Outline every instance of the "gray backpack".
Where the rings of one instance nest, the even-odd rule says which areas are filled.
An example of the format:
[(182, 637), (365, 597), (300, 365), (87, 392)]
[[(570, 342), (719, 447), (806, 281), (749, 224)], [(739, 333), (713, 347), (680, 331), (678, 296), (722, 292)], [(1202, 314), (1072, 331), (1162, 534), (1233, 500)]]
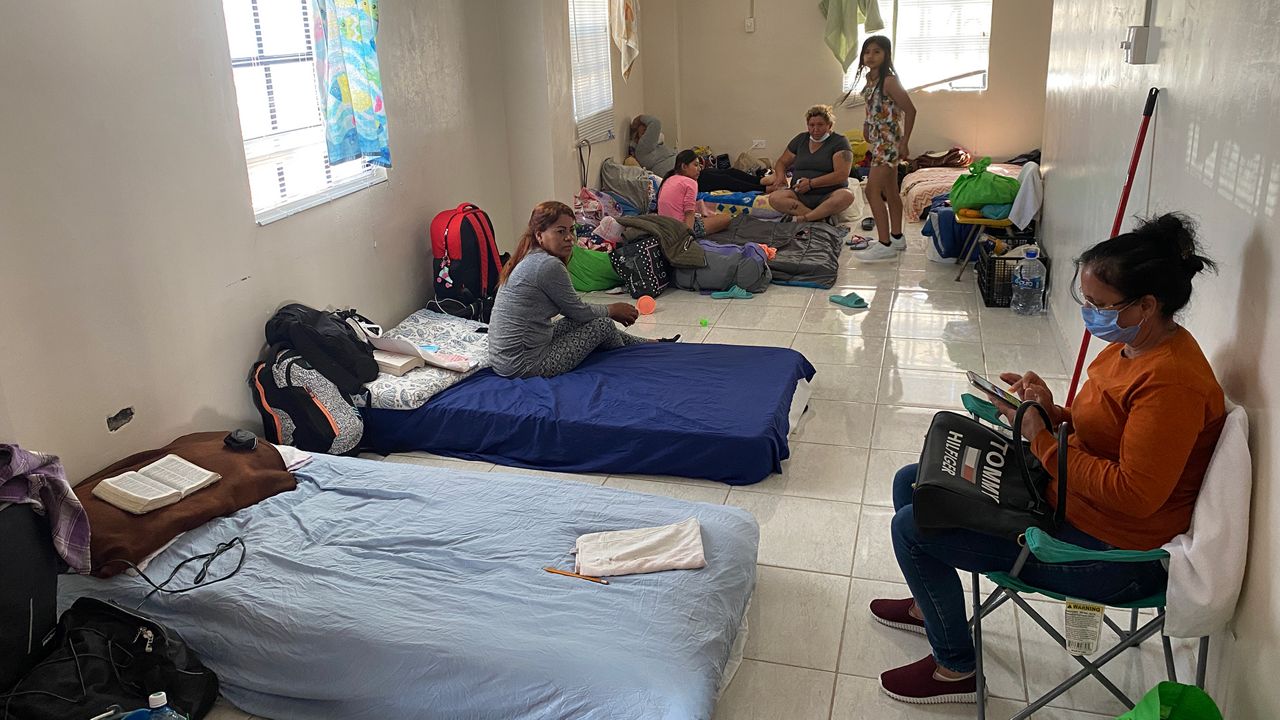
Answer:
[(309, 365), (299, 353), (289, 348), (276, 353), (274, 362), (259, 362), (255, 364), (248, 380), (254, 403), (262, 416), (265, 439), (277, 444), (291, 445), (303, 450), (338, 455), (350, 453), (358, 447), (363, 433), (363, 422), (356, 405), (360, 398), (345, 395), (327, 378)]

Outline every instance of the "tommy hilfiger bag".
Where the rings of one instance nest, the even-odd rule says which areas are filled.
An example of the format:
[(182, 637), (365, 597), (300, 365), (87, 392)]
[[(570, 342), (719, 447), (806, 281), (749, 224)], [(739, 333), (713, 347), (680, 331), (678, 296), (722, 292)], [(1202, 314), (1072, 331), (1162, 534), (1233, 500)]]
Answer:
[(1013, 424), (1013, 439), (964, 415), (943, 411), (935, 415), (925, 440), (913, 493), (913, 514), (920, 530), (964, 529), (1015, 540), (1030, 526), (1052, 531), (1062, 524), (1065, 514), (1066, 492), (1067, 424), (1059, 428), (1057, 507), (1053, 508), (1044, 498), (1044, 491), (1051, 478), (1021, 439), (1020, 428), (1025, 413), (1033, 409), (1041, 414), (1047, 426), (1051, 426), (1047, 412), (1038, 403), (1027, 401), (1020, 405)]

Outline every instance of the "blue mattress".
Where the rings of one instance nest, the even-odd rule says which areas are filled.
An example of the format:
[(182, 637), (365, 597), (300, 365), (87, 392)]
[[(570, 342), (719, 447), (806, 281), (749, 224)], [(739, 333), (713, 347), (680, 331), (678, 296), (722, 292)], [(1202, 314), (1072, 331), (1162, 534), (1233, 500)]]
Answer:
[[(250, 714), (291, 720), (417, 718), (451, 720), (596, 718), (601, 720), (710, 718), (727, 660), (754, 586), (758, 527), (749, 513), (737, 508), (689, 502), (558, 480), (466, 472), (320, 455), (297, 473), (298, 488), (184, 534), (146, 568), (151, 577), (165, 578), (177, 562), (239, 535), (247, 547), (245, 566), (230, 579), (183, 594), (153, 596), (140, 610), (179, 633), (219, 676), (225, 697)], [(543, 566), (573, 567), (569, 552), (580, 533), (674, 523), (692, 516), (700, 519), (707, 568), (615, 578), (607, 586), (545, 573)], [(109, 580), (66, 576), (60, 587), (63, 608), (79, 595), (92, 595), (135, 607), (149, 590), (141, 579), (120, 575)], [(221, 577), (236, 564), (238, 552), (221, 556), (210, 569), (210, 578)], [(200, 563), (192, 563), (173, 585), (186, 587)]]
[(380, 454), (418, 450), (511, 466), (568, 472), (657, 474), (709, 479), (739, 485), (758, 482), (781, 469), (781, 462), (788, 457), (789, 412), (798, 380), (812, 378), (815, 369), (802, 355), (790, 349), (677, 343), (640, 345), (594, 354), (576, 370), (555, 378), (505, 379), (487, 369), (442, 392), (412, 411), (374, 409), (365, 411), (364, 446)]

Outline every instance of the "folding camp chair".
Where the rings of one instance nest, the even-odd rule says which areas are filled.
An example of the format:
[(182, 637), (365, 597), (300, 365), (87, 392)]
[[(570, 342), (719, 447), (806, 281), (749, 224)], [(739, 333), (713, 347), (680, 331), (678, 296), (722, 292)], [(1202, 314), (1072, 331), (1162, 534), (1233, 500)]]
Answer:
[[(978, 720), (986, 719), (985, 677), (983, 668), (982, 619), (1010, 599), (1065, 650), (1067, 642), (1060, 632), (1029, 604), (1023, 594), (1038, 594), (1058, 600), (1067, 600), (1065, 595), (1032, 586), (1018, 578), (1022, 568), (1031, 556), (1045, 563), (1062, 563), (1083, 561), (1129, 563), (1169, 559), (1169, 553), (1162, 549), (1146, 551), (1113, 550), (1105, 551), (1091, 550), (1058, 540), (1033, 526), (1020, 539), (1022, 549), (1011, 571), (984, 574), (996, 587), (983, 601), (977, 572), (972, 573), (973, 618), (971, 622), (976, 656)], [(1165, 593), (1161, 592), (1147, 598), (1109, 606), (1131, 610), (1129, 626), (1126, 630), (1105, 614), (1104, 621), (1119, 641), (1094, 659), (1073, 655), (1082, 668), (1009, 719), (1024, 720), (1091, 674), (1127, 708), (1134, 708), (1134, 701), (1102, 673), (1101, 668), (1127, 649), (1137, 647), (1148, 638), (1162, 630), (1165, 622)], [(964, 406), (977, 419), (1004, 430), (992, 404), (970, 395), (964, 395)], [(1209, 638), (1205, 636), (1199, 639), (1195, 684), (1204, 688)], [(1169, 637), (1161, 636), (1167, 674), (1170, 680), (1178, 682)], [(1155, 617), (1139, 626), (1140, 609), (1155, 609)]]
[[(1057, 629), (1032, 607), (1022, 594), (1038, 594), (1058, 600), (1067, 600), (1064, 595), (1032, 586), (1017, 578), (1030, 555), (1042, 562), (1057, 563), (1088, 561), (1127, 563), (1168, 559), (1166, 550), (1134, 551), (1122, 550), (1094, 551), (1058, 540), (1037, 528), (1029, 528), (1025, 534), (1022, 550), (1010, 573), (987, 573), (986, 577), (997, 586), (983, 602), (979, 588), (978, 573), (973, 573), (974, 641), (977, 658), (978, 719), (985, 720), (985, 679), (982, 662), (982, 619), (1010, 599), (1065, 650), (1066, 640)], [(1082, 656), (1072, 656), (1083, 667), (1074, 674), (1009, 719), (1024, 720), (1091, 674), (1127, 708), (1134, 708), (1134, 701), (1103, 674), (1100, 669), (1127, 649), (1137, 647), (1148, 638), (1162, 630), (1165, 619), (1165, 593), (1161, 592), (1147, 598), (1108, 606), (1131, 610), (1129, 628), (1123, 628), (1108, 616), (1103, 616), (1104, 621), (1117, 637), (1117, 643), (1093, 660)], [(1195, 684), (1203, 690), (1209, 639), (1205, 636), (1199, 639)], [(1178, 682), (1171, 644), (1167, 637), (1161, 636), (1168, 679)], [(1139, 626), (1139, 611), (1144, 608), (1155, 609), (1155, 617)]]

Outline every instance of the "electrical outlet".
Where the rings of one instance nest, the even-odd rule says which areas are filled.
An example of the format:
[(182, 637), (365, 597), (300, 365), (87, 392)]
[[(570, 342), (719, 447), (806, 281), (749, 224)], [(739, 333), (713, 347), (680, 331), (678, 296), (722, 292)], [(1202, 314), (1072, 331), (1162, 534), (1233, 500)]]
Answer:
[(745, 33), (754, 33), (756, 29), (756, 22), (754, 17), (749, 17), (745, 19)]
[(766, 145), (766, 141), (762, 139), (755, 139), (752, 141), (751, 148), (753, 150), (758, 150), (765, 149)]

